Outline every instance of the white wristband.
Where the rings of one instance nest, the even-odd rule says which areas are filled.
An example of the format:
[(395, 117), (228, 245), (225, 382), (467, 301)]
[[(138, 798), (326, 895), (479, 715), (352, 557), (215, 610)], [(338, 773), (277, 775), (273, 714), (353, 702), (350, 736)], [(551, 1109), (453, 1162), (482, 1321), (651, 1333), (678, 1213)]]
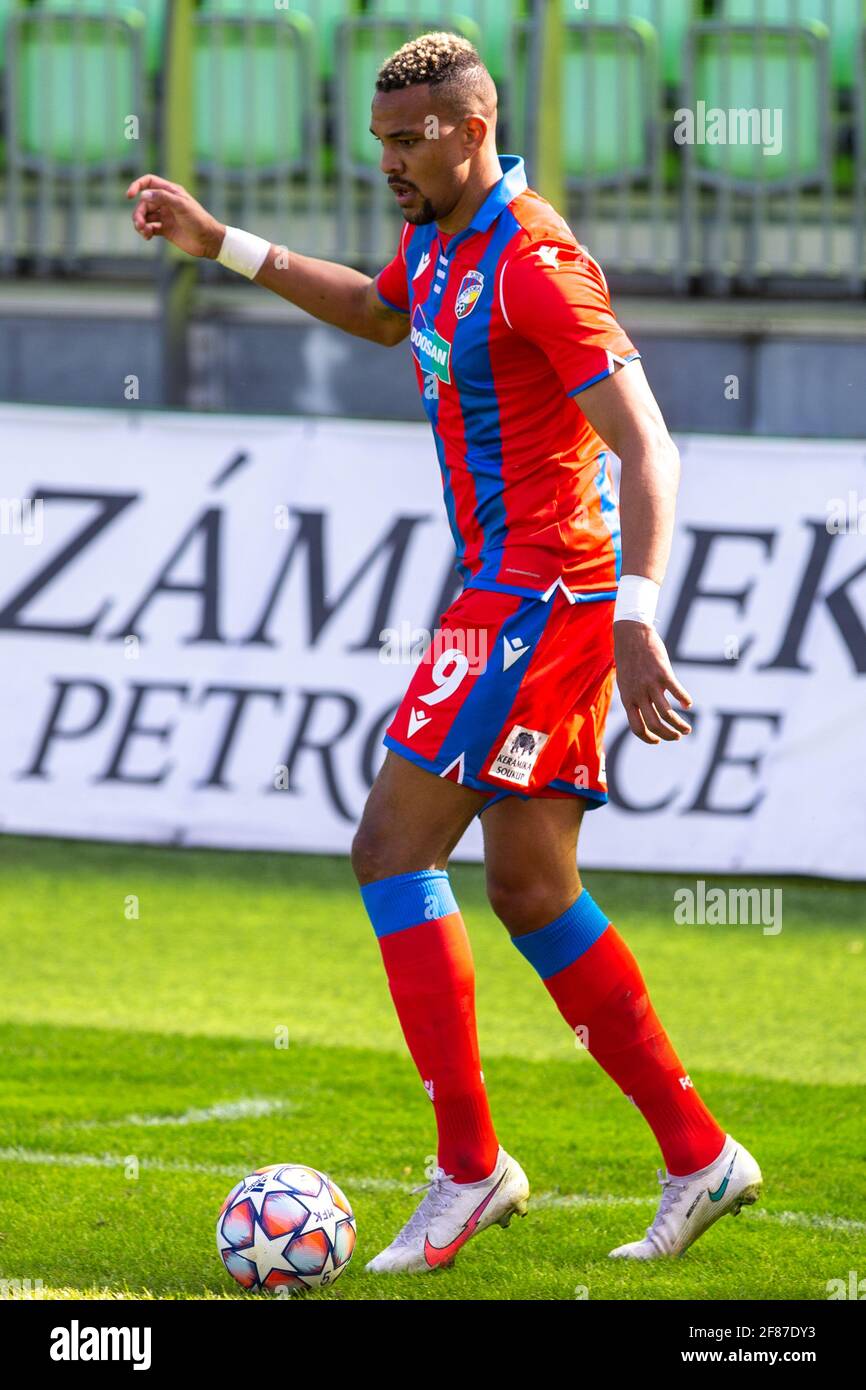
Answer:
[(220, 264), (253, 280), (261, 268), (267, 256), (271, 243), (256, 235), (228, 225), (217, 259)]
[(613, 621), (630, 620), (653, 626), (660, 586), (644, 576), (625, 575), (620, 578), (613, 616)]

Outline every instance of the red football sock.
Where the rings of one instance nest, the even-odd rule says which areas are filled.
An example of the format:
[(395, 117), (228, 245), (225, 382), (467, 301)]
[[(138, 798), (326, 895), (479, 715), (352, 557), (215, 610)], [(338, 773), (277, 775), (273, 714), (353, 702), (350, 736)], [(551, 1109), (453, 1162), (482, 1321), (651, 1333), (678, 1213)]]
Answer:
[[(476, 1024), (474, 967), (468, 934), (443, 870), (401, 876), (371, 884), (362, 891), (375, 928), (392, 995), (406, 1042), (435, 1110), (438, 1134), (438, 1164), (458, 1182), (472, 1182), (487, 1177), (495, 1168), (499, 1146), (492, 1121), (482, 1072)], [(432, 887), (437, 892), (423, 899), (429, 911), (440, 913), (429, 920), (413, 904), (418, 891)], [(401, 925), (407, 915), (416, 919), (416, 925)], [(455, 909), (441, 914), (442, 907)]]
[(658, 1140), (669, 1174), (683, 1177), (715, 1161), (725, 1144), (725, 1134), (695, 1090), (652, 1005), (639, 966), (625, 941), (610, 922), (602, 934), (572, 963), (543, 981), (571, 1028), (584, 1027), (587, 1049), (641, 1112)]

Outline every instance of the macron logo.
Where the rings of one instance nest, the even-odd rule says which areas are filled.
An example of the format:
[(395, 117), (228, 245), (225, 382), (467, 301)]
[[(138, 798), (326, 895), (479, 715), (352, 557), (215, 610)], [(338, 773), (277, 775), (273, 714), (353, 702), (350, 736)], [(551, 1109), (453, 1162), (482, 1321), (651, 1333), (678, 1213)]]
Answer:
[(558, 252), (559, 248), (555, 246), (542, 246), (535, 251), (541, 261), (548, 265), (553, 269), (558, 269)]
[(418, 730), (424, 727), (427, 723), (431, 722), (432, 716), (425, 716), (423, 711), (418, 711), (413, 707), (410, 712), (410, 714), (407, 737), (411, 738)]
[(413, 281), (421, 276), (427, 268), (429, 266), (431, 258), (429, 252), (424, 252), (422, 255), (417, 268), (413, 275)]
[(151, 1367), (151, 1327), (81, 1327), (77, 1319), (73, 1319), (69, 1327), (55, 1327), (51, 1333), (50, 1358), (57, 1361), (132, 1361), (134, 1370), (145, 1370)]
[(503, 636), (504, 649), (503, 656), (503, 670), (507, 670), (511, 666), (530, 649), (528, 644), (525, 644), (519, 635), (510, 640), (507, 636)]

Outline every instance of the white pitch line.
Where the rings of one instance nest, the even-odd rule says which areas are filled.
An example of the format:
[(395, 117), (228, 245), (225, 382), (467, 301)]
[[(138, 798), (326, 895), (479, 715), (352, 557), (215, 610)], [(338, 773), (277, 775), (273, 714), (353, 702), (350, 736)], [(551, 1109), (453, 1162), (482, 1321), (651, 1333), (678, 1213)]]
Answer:
[[(797, 1226), (803, 1228), (828, 1229), (857, 1232), (866, 1230), (866, 1222), (840, 1217), (810, 1213), (786, 1211), (775, 1212), (760, 1207), (748, 1213), (749, 1219), (760, 1218), (781, 1224)], [(639, 1197), (580, 1194), (564, 1195), (552, 1193), (541, 1193), (530, 1197), (531, 1207), (612, 1207), (656, 1203), (655, 1197)]]
[[(229, 1177), (237, 1180), (249, 1175), (249, 1171), (239, 1165), (193, 1163), (181, 1160), (163, 1160), (156, 1158), (108, 1154), (98, 1155), (79, 1153), (51, 1153), (17, 1147), (0, 1148), (0, 1162), (80, 1168), (124, 1168), (133, 1158), (139, 1169), (167, 1173), (177, 1172)], [(354, 1188), (369, 1191), (409, 1191), (409, 1184), (388, 1178), (356, 1177), (348, 1180)]]
[(148, 1127), (165, 1126), (182, 1126), (216, 1121), (225, 1122), (246, 1118), (260, 1118), (278, 1111), (285, 1112), (295, 1108), (292, 1103), (282, 1099), (250, 1098), (236, 1101), (219, 1103), (205, 1108), (194, 1108), (175, 1116), (153, 1115), (129, 1115), (115, 1119), (94, 1121), (66, 1122), (64, 1129), (86, 1130), (108, 1128), (124, 1125)]
[[(126, 1166), (131, 1156), (67, 1153), (57, 1154), (17, 1147), (0, 1148), (0, 1161), (33, 1165), (108, 1168), (121, 1168)], [(653, 1196), (646, 1197), (542, 1192), (530, 1196), (530, 1209), (552, 1208), (579, 1208), (654, 1205), (658, 1200)], [(789, 1211), (772, 1212), (760, 1207), (748, 1214), (748, 1219), (760, 1218), (784, 1225), (813, 1229), (859, 1232), (866, 1231), (866, 1222), (825, 1214)], [(161, 1172), (181, 1172), (230, 1177), (239, 1179), (248, 1175), (241, 1166), (200, 1164), (143, 1157), (137, 1160), (139, 1169)], [(391, 1178), (341, 1175), (340, 1185), (347, 1192), (352, 1189), (373, 1192), (410, 1192), (414, 1184)]]
[(795, 1225), (812, 1228), (862, 1232), (866, 1229), (866, 1222), (835, 1216), (786, 1211), (778, 1212), (768, 1212), (760, 1207), (749, 1215), (756, 1218), (770, 1219), (783, 1225)]
[(213, 1165), (197, 1164), (181, 1161), (165, 1161), (153, 1158), (138, 1158), (134, 1155), (121, 1156), (109, 1154), (97, 1155), (81, 1153), (64, 1153), (58, 1154), (29, 1150), (19, 1147), (0, 1148), (0, 1162), (80, 1168), (125, 1168), (133, 1158), (140, 1169), (163, 1172), (189, 1172), (238, 1178), (246, 1176), (238, 1165)]
[(623, 1196), (583, 1194), (562, 1194), (558, 1192), (546, 1192), (537, 1194), (533, 1193), (530, 1199), (532, 1206), (541, 1208), (546, 1207), (612, 1207), (642, 1205), (657, 1201), (654, 1197)]

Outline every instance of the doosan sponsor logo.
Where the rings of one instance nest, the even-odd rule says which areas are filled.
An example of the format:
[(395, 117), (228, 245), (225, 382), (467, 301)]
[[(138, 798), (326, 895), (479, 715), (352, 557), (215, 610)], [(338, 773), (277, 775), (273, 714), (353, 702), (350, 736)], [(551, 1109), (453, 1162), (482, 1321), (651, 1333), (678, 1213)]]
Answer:
[(428, 325), (424, 312), (420, 305), (416, 305), (411, 324), (411, 344), (414, 357), (421, 367), (422, 371), (431, 372), (440, 380), (450, 384), (451, 379), (449, 363), (451, 347), (451, 343), (442, 337), (433, 326)]
[(421, 329), (413, 327), (411, 331), (411, 341), (419, 350), (438, 364), (443, 366), (447, 363), (448, 355), (446, 348), (438, 345)]
[(81, 1327), (77, 1319), (73, 1319), (68, 1327), (59, 1326), (51, 1330), (50, 1358), (56, 1361), (132, 1361), (134, 1370), (148, 1370), (151, 1365), (151, 1327)]

